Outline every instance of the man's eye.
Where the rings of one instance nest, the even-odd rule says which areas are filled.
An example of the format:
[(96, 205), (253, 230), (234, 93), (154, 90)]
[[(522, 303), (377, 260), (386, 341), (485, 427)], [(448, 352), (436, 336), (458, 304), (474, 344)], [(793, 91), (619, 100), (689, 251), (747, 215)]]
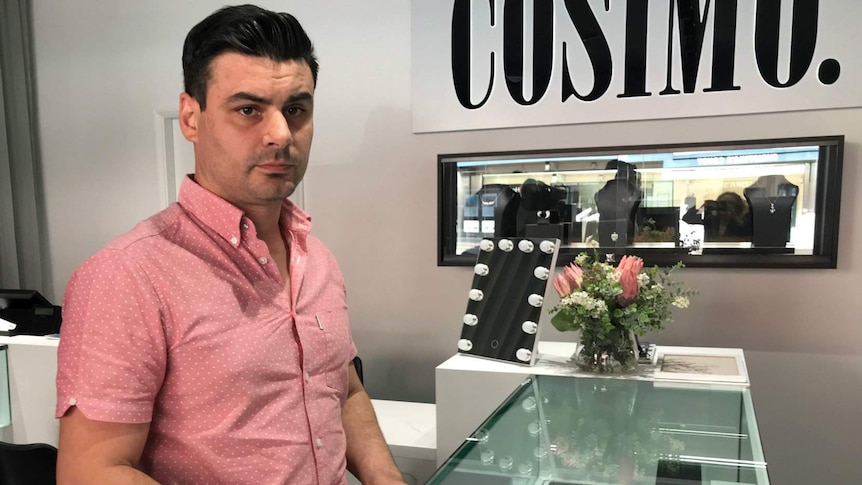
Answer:
[(242, 107), (240, 108), (239, 108), (238, 112), (244, 116), (252, 116), (256, 114), (257, 113), (257, 109), (253, 107)]
[(298, 116), (302, 115), (305, 111), (302, 107), (291, 107), (287, 108), (286, 113), (290, 116)]

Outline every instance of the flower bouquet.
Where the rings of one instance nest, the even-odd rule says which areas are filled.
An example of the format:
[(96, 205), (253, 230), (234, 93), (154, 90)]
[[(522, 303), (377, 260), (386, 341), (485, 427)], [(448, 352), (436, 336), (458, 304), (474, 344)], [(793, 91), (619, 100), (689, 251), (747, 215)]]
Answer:
[(640, 335), (661, 330), (665, 324), (672, 321), (672, 307), (685, 308), (689, 306), (689, 299), (696, 291), (684, 288), (682, 283), (671, 279), (671, 273), (684, 265), (680, 263), (662, 270), (658, 267), (644, 268), (643, 260), (636, 256), (623, 256), (617, 268), (582, 252), (554, 278), (554, 287), (562, 299), (550, 312), (556, 312), (551, 321), (558, 331), (580, 331), (580, 346), (575, 360), (582, 370), (597, 372), (629, 371), (637, 368), (638, 356), (635, 334)]

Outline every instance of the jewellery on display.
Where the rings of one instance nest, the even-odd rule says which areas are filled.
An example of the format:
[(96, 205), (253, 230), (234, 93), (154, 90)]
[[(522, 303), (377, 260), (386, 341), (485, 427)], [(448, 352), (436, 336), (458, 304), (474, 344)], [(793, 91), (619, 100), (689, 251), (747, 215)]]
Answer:
[[(774, 203), (775, 202), (768, 197), (769, 196), (764, 195), (764, 196), (770, 204), (769, 212), (773, 215), (776, 211)], [(777, 201), (777, 196), (776, 199)]]
[(763, 197), (769, 202), (770, 206), (769, 210), (770, 214), (774, 214), (776, 211), (775, 204), (780, 196), (781, 195), (776, 195), (774, 200), (770, 198), (767, 194), (767, 192), (766, 188), (763, 188)]

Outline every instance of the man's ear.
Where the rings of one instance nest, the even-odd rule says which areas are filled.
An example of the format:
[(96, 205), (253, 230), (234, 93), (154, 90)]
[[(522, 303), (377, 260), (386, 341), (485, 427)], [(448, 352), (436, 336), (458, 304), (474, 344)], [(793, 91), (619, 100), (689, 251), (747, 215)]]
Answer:
[(200, 114), (201, 112), (199, 103), (191, 96), (184, 92), (180, 94), (179, 105), (179, 123), (181, 131), (187, 140), (193, 143), (197, 143), (198, 139), (198, 125), (200, 121)]

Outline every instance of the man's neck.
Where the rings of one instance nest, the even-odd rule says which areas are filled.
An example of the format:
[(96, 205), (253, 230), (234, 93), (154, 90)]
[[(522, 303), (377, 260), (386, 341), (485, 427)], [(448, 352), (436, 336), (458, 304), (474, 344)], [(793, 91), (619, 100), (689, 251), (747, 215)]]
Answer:
[(257, 233), (257, 237), (268, 243), (281, 241), (281, 233), (279, 226), (282, 203), (263, 206), (255, 206), (243, 208), (244, 213), (253, 223)]

